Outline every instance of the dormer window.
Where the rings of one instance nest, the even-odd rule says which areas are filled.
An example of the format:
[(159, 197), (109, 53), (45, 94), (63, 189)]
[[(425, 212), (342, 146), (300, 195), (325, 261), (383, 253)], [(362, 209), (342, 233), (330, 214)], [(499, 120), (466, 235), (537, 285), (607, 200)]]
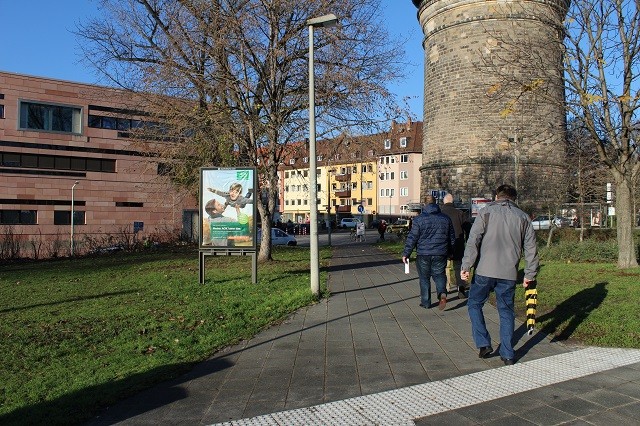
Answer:
[(295, 159), (290, 159), (289, 162), (290, 165), (294, 165), (295, 163)]
[(308, 157), (303, 157), (303, 163), (308, 163)]
[(403, 148), (407, 146), (407, 138), (405, 137), (401, 137), (399, 141), (399, 145), (402, 149)]
[(384, 149), (391, 149), (391, 140), (387, 139), (384, 142)]

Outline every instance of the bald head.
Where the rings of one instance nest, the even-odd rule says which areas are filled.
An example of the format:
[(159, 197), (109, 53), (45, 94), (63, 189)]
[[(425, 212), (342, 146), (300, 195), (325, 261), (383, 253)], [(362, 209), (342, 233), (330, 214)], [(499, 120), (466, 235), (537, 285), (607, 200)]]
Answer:
[(446, 204), (452, 204), (454, 200), (452, 194), (448, 193), (444, 196), (443, 201)]

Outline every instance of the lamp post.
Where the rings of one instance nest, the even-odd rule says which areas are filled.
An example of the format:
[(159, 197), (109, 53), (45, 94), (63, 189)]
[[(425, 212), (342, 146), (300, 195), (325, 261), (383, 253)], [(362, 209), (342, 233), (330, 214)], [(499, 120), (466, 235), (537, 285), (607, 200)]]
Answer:
[(71, 230), (70, 231), (70, 254), (72, 258), (74, 255), (74, 192), (75, 186), (79, 184), (79, 181), (74, 181), (76, 182), (72, 185), (71, 192), (71, 207), (70, 226)]
[(317, 170), (315, 114), (314, 60), (314, 27), (329, 27), (334, 26), (337, 22), (337, 17), (333, 14), (329, 14), (320, 17), (312, 18), (306, 21), (309, 31), (309, 147), (310, 189), (309, 193), (310, 199), (310, 280), (311, 290), (314, 295), (319, 295), (319, 262), (318, 241), (317, 218)]

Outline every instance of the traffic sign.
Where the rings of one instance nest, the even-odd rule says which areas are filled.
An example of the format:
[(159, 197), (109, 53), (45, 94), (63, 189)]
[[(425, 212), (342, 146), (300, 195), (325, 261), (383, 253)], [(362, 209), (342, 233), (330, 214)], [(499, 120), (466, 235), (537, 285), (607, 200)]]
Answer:
[(363, 213), (364, 212), (364, 208), (363, 205), (359, 205), (358, 207), (358, 211), (359, 213)]

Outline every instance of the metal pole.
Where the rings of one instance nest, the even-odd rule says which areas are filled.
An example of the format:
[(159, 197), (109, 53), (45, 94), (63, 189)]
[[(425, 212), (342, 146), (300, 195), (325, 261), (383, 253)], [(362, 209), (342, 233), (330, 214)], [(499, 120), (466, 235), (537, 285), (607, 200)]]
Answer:
[(329, 14), (320, 17), (307, 20), (307, 24), (309, 28), (309, 138), (309, 147), (310, 189), (309, 193), (310, 199), (310, 284), (312, 293), (317, 296), (319, 295), (319, 263), (317, 219), (317, 166), (316, 143), (315, 102), (314, 71), (314, 26), (326, 27), (335, 25), (337, 20), (334, 14)]
[(70, 234), (70, 256), (73, 257), (74, 255), (74, 192), (75, 186), (80, 182), (78, 181), (74, 181), (76, 182), (72, 185), (71, 192), (71, 206), (70, 227), (71, 227)]
[(310, 274), (310, 282), (311, 290), (314, 295), (319, 295), (319, 259), (318, 244), (317, 221), (317, 176), (316, 172), (317, 166), (316, 145), (315, 112), (314, 62), (314, 26), (309, 24), (309, 122), (310, 129), (309, 129), (310, 185)]

